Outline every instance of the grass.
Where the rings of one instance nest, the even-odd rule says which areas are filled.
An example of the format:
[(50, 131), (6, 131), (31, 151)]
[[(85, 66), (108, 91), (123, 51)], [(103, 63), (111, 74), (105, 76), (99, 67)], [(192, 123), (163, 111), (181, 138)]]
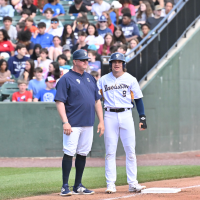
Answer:
[[(62, 174), (60, 168), (0, 168), (0, 199), (8, 199), (39, 195), (57, 192), (59, 192), (61, 187)], [(179, 178), (189, 177), (200, 176), (200, 166), (147, 166), (143, 167), (138, 167), (138, 179), (140, 183), (145, 182), (160, 180)], [(83, 185), (89, 188), (97, 188), (106, 187), (106, 183), (104, 174), (105, 170), (104, 167), (98, 167), (94, 168), (86, 168), (84, 172), (83, 179)], [(127, 185), (125, 167), (117, 167), (117, 180), (116, 185)], [(74, 184), (75, 170), (74, 167), (71, 172), (70, 177), (69, 185), (71, 186)]]

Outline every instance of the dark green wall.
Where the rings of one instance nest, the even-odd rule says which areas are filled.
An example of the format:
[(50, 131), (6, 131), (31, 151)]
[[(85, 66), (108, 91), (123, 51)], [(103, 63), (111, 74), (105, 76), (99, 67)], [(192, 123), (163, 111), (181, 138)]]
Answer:
[[(147, 118), (148, 130), (141, 132), (138, 131), (138, 125), (139, 121), (136, 109), (132, 110), (135, 122), (136, 132), (136, 153), (141, 154), (171, 152), (178, 152), (196, 150), (200, 150), (200, 136), (198, 132), (199, 127), (200, 113), (200, 58), (199, 54), (200, 50), (200, 31), (197, 31), (188, 41), (184, 47), (170, 58), (169, 60), (148, 85), (143, 89), (145, 110)], [(54, 103), (0, 103), (0, 157), (47, 157), (62, 156), (62, 126)], [(97, 122), (96, 119), (94, 130), (94, 140), (92, 150), (89, 156), (96, 157), (102, 157), (105, 155), (103, 137), (101, 139), (96, 132)], [(120, 141), (117, 154), (123, 156), (124, 152)]]

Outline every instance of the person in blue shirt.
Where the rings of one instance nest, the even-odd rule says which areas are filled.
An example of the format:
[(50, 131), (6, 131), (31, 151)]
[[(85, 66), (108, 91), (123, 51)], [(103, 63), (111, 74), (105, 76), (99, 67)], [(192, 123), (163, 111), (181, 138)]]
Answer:
[(67, 61), (67, 56), (64, 54), (59, 55), (57, 58), (57, 62), (58, 60), (60, 70), (64, 72), (64, 74), (70, 70), (71, 68), (71, 66), (66, 64), (68, 60)]
[(43, 47), (41, 48), (48, 48), (54, 45), (53, 42), (53, 35), (49, 34), (50, 33), (45, 33), (46, 28), (46, 24), (44, 22), (40, 22), (38, 25), (38, 31), (35, 32), (31, 39), (31, 43), (32, 42), (35, 44), (39, 44)]
[(57, 0), (48, 0), (48, 3), (44, 5), (43, 10), (43, 14), (47, 8), (51, 8), (54, 12), (53, 17), (56, 17), (61, 16), (65, 14), (65, 11), (62, 5), (60, 4), (59, 4)]
[(57, 81), (52, 77), (47, 77), (45, 81), (46, 84), (46, 88), (39, 91), (36, 95), (33, 101), (36, 102), (38, 102), (38, 100), (42, 102), (54, 102), (54, 99), (56, 94), (56, 90), (54, 88), (54, 83)]
[(138, 38), (136, 37), (140, 36), (139, 30), (137, 25), (133, 22), (131, 18), (131, 14), (129, 13), (124, 13), (123, 15), (122, 24), (120, 25), (122, 29), (122, 30), (127, 42), (129, 42), (134, 38)]
[(29, 82), (28, 89), (32, 92), (34, 99), (39, 92), (41, 90), (46, 88), (45, 80), (43, 78), (43, 72), (42, 68), (38, 67), (34, 70), (35, 79), (30, 80)]
[(68, 180), (72, 165), (72, 159), (76, 152), (76, 162), (75, 160), (76, 174), (75, 183), (73, 188), (73, 194), (90, 194), (94, 194), (94, 191), (91, 191), (84, 187), (81, 182), (83, 173), (85, 167), (86, 159), (87, 154), (90, 152), (92, 144), (93, 136), (93, 128), (95, 117), (95, 110), (99, 120), (98, 131), (100, 131), (100, 136), (103, 135), (104, 131), (103, 113), (100, 99), (101, 97), (99, 90), (97, 87), (95, 78), (86, 72), (85, 71), (88, 65), (88, 60), (89, 58), (86, 51), (82, 49), (73, 52), (73, 69), (61, 77), (57, 84), (56, 88), (57, 90), (55, 99), (58, 112), (60, 116), (63, 123), (63, 148), (64, 154), (62, 164), (63, 179), (63, 183), (60, 195), (64, 196), (68, 196), (72, 195), (72, 193), (69, 189)]
[(99, 25), (98, 34), (102, 36), (104, 39), (104, 37), (106, 34), (107, 33), (111, 33), (112, 35), (112, 33), (111, 29), (107, 27), (108, 23), (107, 25), (107, 18), (103, 15), (99, 17), (99, 23), (98, 21)]
[(23, 44), (19, 43), (16, 47), (17, 55), (10, 57), (8, 61), (8, 69), (10, 70), (11, 74), (15, 76), (15, 78), (17, 78), (24, 72), (25, 68), (26, 61), (30, 59), (30, 58), (25, 56), (26, 54), (26, 46)]
[(11, 5), (7, 5), (8, 0), (1, 0), (0, 3), (0, 16), (2, 17), (6, 16), (13, 17), (14, 15), (14, 11), (15, 11)]

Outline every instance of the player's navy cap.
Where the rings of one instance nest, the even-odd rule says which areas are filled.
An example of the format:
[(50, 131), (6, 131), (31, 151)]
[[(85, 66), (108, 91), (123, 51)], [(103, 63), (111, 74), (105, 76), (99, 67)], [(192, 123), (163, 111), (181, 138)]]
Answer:
[(107, 21), (107, 18), (103, 15), (100, 16), (98, 21)]
[(85, 50), (81, 49), (80, 50), (76, 50), (73, 54), (73, 60), (81, 60), (90, 59), (88, 56), (87, 52)]
[(117, 53), (113, 53), (110, 57), (109, 62), (113, 61), (114, 60), (119, 60), (125, 62), (125, 56), (121, 53), (115, 52)]

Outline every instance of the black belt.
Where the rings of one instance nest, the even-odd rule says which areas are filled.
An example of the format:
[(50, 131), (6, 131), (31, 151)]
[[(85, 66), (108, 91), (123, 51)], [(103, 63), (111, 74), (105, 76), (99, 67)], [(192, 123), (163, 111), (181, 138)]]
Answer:
[(116, 112), (123, 112), (127, 110), (130, 110), (130, 108), (123, 108), (113, 109), (109, 109), (105, 108), (105, 111)]

